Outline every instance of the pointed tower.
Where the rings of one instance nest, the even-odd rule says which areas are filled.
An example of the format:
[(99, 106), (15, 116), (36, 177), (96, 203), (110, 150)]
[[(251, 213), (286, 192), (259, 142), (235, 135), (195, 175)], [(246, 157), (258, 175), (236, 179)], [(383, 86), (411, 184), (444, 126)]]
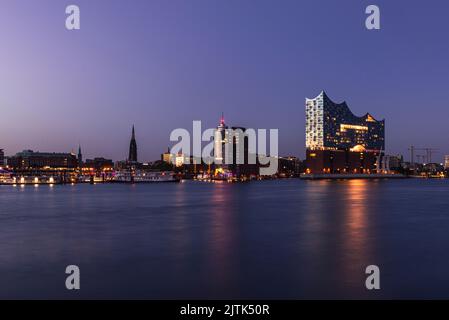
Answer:
[(81, 146), (79, 144), (78, 155), (78, 167), (81, 168), (82, 168), (83, 164), (83, 159), (81, 150)]
[(135, 137), (135, 129), (133, 124), (132, 131), (132, 135), (130, 143), (129, 152), (128, 162), (137, 162), (137, 145)]

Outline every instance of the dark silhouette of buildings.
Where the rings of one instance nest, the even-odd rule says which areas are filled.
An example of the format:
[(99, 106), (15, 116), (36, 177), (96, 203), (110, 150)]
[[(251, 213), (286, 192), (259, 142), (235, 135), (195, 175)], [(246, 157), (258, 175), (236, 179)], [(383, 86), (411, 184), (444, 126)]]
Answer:
[(78, 167), (81, 169), (83, 166), (83, 159), (81, 150), (81, 146), (79, 144), (78, 155)]
[(3, 167), (5, 164), (4, 150), (2, 149), (0, 149), (0, 167)]
[(296, 177), (305, 172), (304, 163), (301, 161), (296, 157), (292, 156), (287, 156), (289, 157), (279, 157), (278, 160), (278, 176), (283, 177)]
[(129, 151), (129, 155), (128, 160), (130, 162), (137, 163), (138, 159), (137, 154), (137, 145), (135, 137), (135, 129), (133, 124), (132, 131), (132, 135), (130, 143)]
[[(232, 127), (232, 135), (230, 143), (232, 143), (232, 163), (229, 167), (234, 176), (239, 179), (243, 177), (255, 176), (258, 174), (259, 166), (258, 166), (256, 154), (250, 154), (249, 145), (249, 138), (246, 132), (247, 129), (243, 127)], [(251, 164), (250, 157), (253, 156), (254, 160)]]

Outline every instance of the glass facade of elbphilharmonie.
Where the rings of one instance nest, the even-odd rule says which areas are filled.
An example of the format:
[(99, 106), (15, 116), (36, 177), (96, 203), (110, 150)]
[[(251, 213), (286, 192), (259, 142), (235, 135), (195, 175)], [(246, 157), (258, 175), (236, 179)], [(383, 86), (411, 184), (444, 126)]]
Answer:
[(306, 148), (315, 150), (324, 149), (343, 149), (348, 150), (353, 149), (357, 150), (364, 149), (372, 151), (380, 151), (385, 149), (385, 139), (384, 134), (385, 124), (385, 120), (379, 121), (368, 113), (361, 117), (358, 117), (353, 114), (345, 102), (337, 104), (330, 99), (323, 90), (315, 99), (306, 99)]

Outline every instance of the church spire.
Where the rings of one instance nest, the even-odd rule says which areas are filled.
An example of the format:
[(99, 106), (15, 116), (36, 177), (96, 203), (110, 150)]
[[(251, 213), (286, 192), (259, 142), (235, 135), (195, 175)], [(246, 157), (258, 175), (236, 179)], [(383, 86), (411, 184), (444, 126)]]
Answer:
[(132, 131), (132, 135), (130, 143), (129, 152), (129, 156), (128, 158), (129, 162), (137, 162), (137, 145), (135, 135), (135, 128), (133, 124)]
[(83, 164), (83, 160), (81, 148), (81, 146), (79, 143), (78, 154), (78, 167), (81, 168)]

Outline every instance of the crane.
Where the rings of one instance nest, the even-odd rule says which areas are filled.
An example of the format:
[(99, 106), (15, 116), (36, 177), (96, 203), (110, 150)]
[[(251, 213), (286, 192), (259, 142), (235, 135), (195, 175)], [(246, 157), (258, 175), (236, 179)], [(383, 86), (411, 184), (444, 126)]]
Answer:
[[(411, 165), (414, 166), (414, 163), (415, 151), (421, 150), (419, 151), (425, 151), (426, 153), (426, 154), (422, 156), (424, 162), (424, 158), (426, 163), (431, 163), (432, 161), (432, 155), (438, 152), (439, 149), (433, 148), (417, 148), (413, 146), (411, 146), (408, 150), (410, 151), (411, 159)], [(419, 158), (421, 156), (417, 156), (419, 160)]]

